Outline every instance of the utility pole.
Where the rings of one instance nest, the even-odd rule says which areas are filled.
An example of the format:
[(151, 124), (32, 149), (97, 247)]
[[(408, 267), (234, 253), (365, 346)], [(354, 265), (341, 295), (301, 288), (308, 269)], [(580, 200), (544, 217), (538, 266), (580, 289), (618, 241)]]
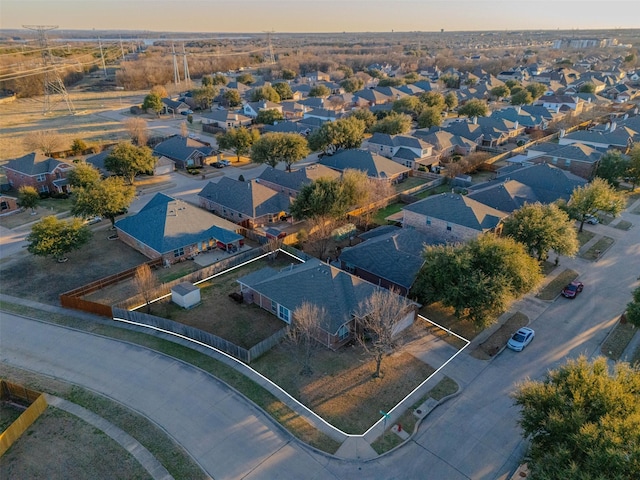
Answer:
[[(44, 25), (23, 25), (23, 28), (37, 32), (38, 36), (38, 42), (41, 53), (43, 68), (43, 87), (44, 99), (43, 114), (45, 115), (51, 112), (52, 107), (60, 101), (64, 100), (70, 113), (74, 113), (75, 109), (72, 103), (65, 86), (56, 69), (47, 40), (46, 32), (59, 28), (58, 26)], [(57, 101), (55, 97), (61, 97)]]
[(125, 58), (125, 54), (124, 50), (121, 36), (119, 36), (121, 52), (122, 59), (124, 62)]
[(176, 86), (180, 84), (180, 77), (179, 73), (178, 66), (174, 44), (172, 42), (173, 68), (174, 66), (174, 83)]
[(98, 37), (99, 44), (101, 59), (102, 65), (105, 78), (107, 77), (107, 71), (104, 56), (101, 40), (99, 36)]
[(186, 50), (185, 49), (185, 45), (183, 41), (183, 66), (185, 82), (187, 86), (187, 88), (190, 86), (191, 82), (188, 66)]
[(271, 64), (275, 64), (275, 57), (273, 51), (272, 43), (271, 38), (271, 34), (276, 32), (273, 30), (269, 31), (265, 31), (263, 32), (267, 34), (268, 56), (269, 62)]

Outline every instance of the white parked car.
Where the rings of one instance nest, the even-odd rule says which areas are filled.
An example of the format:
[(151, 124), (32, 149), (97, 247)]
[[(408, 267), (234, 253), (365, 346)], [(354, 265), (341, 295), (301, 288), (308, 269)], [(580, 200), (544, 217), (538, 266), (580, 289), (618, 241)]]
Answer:
[(509, 348), (515, 351), (521, 351), (534, 339), (535, 333), (533, 329), (526, 327), (522, 327), (510, 338), (507, 344), (508, 348)]

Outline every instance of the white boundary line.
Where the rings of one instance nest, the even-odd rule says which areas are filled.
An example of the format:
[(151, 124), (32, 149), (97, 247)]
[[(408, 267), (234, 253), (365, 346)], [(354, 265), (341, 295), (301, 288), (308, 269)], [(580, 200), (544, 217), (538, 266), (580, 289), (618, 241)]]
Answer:
[[(212, 350), (234, 362), (242, 368), (250, 371), (264, 381), (270, 384), (296, 404), (300, 408), (325, 425), (346, 438), (363, 438), (370, 432), (379, 426), (384, 421), (384, 417), (378, 420), (362, 434), (349, 434), (334, 426), (292, 396), (278, 385), (249, 366), (232, 356), (207, 344), (180, 334), (152, 326), (120, 318), (113, 317), (113, 320), (150, 329), (180, 338)], [(419, 314), (417, 317), (430, 323), (465, 342), (465, 345), (447, 360), (422, 382), (394, 406), (388, 413), (389, 415), (393, 412), (408, 398), (427, 383), (465, 349), (468, 347), (471, 342), (463, 337)], [(264, 254), (194, 283), (194, 285), (204, 282), (269, 255), (274, 252), (268, 252)], [(304, 263), (305, 261), (281, 249), (278, 250)], [(167, 294), (152, 301), (152, 303), (170, 296), (172, 294)], [(138, 307), (129, 309), (132, 310), (146, 306), (144, 304)]]

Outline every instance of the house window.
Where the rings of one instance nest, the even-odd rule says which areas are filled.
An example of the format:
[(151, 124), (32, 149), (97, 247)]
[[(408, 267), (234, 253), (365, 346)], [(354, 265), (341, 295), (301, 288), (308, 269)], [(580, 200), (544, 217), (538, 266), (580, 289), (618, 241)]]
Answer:
[(553, 165), (557, 164), (557, 157), (552, 157), (552, 164), (555, 164)]
[(427, 225), (431, 225), (431, 221), (430, 217), (427, 217), (426, 219), (426, 223)]
[(449, 223), (447, 223), (446, 229), (447, 231), (451, 231), (452, 229), (452, 225)]
[(355, 265), (345, 262), (344, 266), (344, 270), (350, 273), (355, 273)]
[(239, 218), (242, 218), (242, 214), (240, 213), (238, 214)]
[(571, 159), (566, 159), (565, 162), (565, 164), (568, 168), (571, 164)]
[(290, 318), (290, 310), (281, 305), (279, 305), (278, 308), (278, 317), (284, 321), (289, 324), (291, 323)]
[(181, 248), (174, 250), (174, 257), (176, 258), (180, 257), (184, 255), (184, 248), (181, 247)]
[(48, 193), (49, 191), (49, 187), (46, 185), (42, 185), (40, 188), (40, 192), (43, 193)]
[(42, 182), (46, 181), (46, 175), (44, 174), (39, 174), (38, 176), (37, 174), (36, 181), (38, 182)]
[(1, 203), (0, 201), (0, 211), (8, 210), (9, 207), (7, 202), (6, 201), (2, 201)]
[(277, 304), (276, 302), (272, 300), (271, 303), (271, 308), (272, 312), (277, 313)]
[(342, 340), (346, 339), (349, 335), (350, 334), (350, 330), (348, 326), (346, 325), (342, 325), (338, 331), (338, 335), (340, 340)]

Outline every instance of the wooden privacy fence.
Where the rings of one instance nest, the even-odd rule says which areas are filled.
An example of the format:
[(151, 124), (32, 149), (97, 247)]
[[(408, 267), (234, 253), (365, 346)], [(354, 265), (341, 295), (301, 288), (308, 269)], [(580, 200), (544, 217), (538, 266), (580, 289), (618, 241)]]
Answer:
[(273, 347), (286, 335), (286, 327), (280, 330), (271, 336), (249, 349), (241, 347), (229, 341), (208, 332), (160, 317), (139, 312), (113, 307), (114, 319), (121, 319), (156, 328), (177, 334), (195, 340), (224, 352), (243, 362), (248, 364)]
[(30, 404), (28, 408), (3, 432), (0, 435), (0, 458), (13, 444), (46, 409), (47, 405), (45, 397), (39, 392), (31, 390), (19, 385), (8, 382), (4, 380), (0, 380), (0, 398), (4, 401), (9, 401)]

